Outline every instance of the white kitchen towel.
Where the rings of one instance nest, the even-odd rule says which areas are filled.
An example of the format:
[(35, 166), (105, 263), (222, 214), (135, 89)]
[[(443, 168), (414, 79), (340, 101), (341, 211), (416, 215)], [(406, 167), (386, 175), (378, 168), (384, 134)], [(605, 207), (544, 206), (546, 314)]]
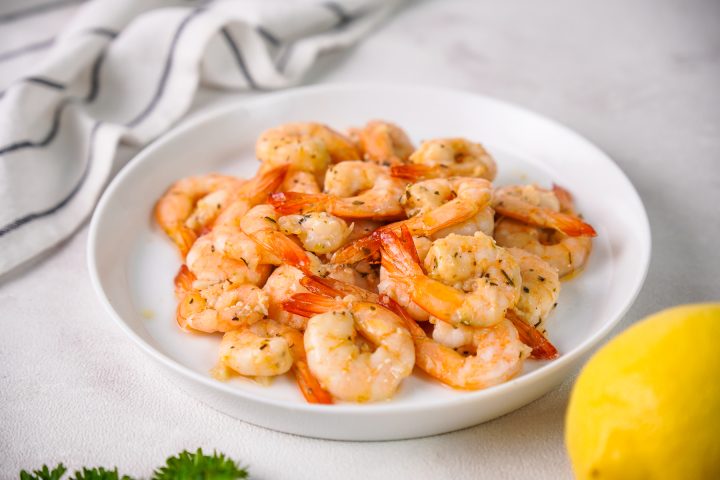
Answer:
[[(117, 145), (123, 141), (143, 146), (178, 121), (188, 109), (200, 84), (228, 89), (271, 90), (298, 84), (321, 53), (351, 46), (396, 9), (403, 0), (340, 0), (332, 2), (269, 1), (94, 0), (83, 5), (59, 36), (35, 43), (49, 50), (31, 70), (11, 83), (0, 94), (0, 275), (65, 239), (87, 219), (111, 174)], [(0, 12), (0, 32), (22, 14)], [(39, 3), (37, 8), (46, 8), (48, 3)]]

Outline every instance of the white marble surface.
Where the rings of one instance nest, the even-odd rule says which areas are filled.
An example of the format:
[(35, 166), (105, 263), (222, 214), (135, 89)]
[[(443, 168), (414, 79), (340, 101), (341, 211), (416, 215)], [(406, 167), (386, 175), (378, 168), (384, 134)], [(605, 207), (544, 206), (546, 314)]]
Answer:
[[(615, 334), (646, 314), (674, 304), (720, 298), (718, 239), (720, 235), (720, 34), (720, 3), (713, 0), (564, 1), (471, 1), (421, 2), (412, 5), (350, 53), (326, 58), (308, 81), (323, 83), (369, 81), (440, 85), (484, 93), (526, 106), (571, 126), (607, 151), (636, 185), (647, 207), (653, 233), (653, 256), (645, 288)], [(529, 406), (497, 420), (459, 432), (417, 440), (383, 443), (351, 443), (314, 440), (277, 433), (248, 425), (207, 408), (171, 385), (105, 316), (91, 289), (85, 265), (86, 227), (54, 251), (0, 282), (0, 478), (15, 478), (19, 469), (61, 461), (73, 468), (85, 464), (118, 465), (130, 474), (146, 475), (168, 455), (184, 448), (216, 448), (250, 465), (254, 479), (385, 478), (571, 478), (563, 443), (563, 417), (572, 380)], [(196, 101), (196, 110), (225, 100), (227, 96), (207, 91)]]

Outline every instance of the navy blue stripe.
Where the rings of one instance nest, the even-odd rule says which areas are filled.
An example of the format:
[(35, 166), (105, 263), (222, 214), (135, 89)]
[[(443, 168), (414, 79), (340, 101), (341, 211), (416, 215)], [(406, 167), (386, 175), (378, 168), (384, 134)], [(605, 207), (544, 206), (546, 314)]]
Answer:
[(130, 127), (134, 127), (146, 118), (152, 111), (160, 99), (164, 90), (173, 63), (174, 53), (179, 39), (182, 32), (192, 19), (205, 10), (200, 8), (194, 10), (184, 19), (176, 30), (171, 42), (170, 51), (166, 60), (157, 89), (151, 100), (144, 110), (140, 112), (137, 116), (127, 123), (126, 125)]
[(51, 88), (59, 90), (65, 90), (66, 86), (56, 81), (43, 77), (29, 77), (21, 79), (21, 82), (33, 83), (45, 86)]
[(60, 0), (56, 1), (36, 5), (0, 15), (0, 23), (7, 23), (26, 17), (35, 15), (62, 8), (72, 4), (81, 3), (87, 0)]
[(338, 18), (338, 22), (339, 22), (336, 26), (336, 28), (345, 26), (346, 25), (354, 20), (354, 17), (346, 12), (344, 8), (339, 4), (335, 2), (326, 2), (322, 4), (322, 5), (335, 14)]
[(8, 224), (0, 228), (0, 237), (36, 219), (51, 215), (67, 205), (78, 192), (84, 183), (87, 177), (93, 160), (94, 152), (94, 143), (97, 131), (102, 122), (98, 121), (94, 125), (91, 131), (85, 165), (83, 172), (79, 180), (68, 194), (56, 204), (44, 210), (31, 213), (19, 218)]
[(221, 34), (226, 41), (235, 58), (239, 68), (246, 80), (249, 86), (253, 89), (257, 89), (259, 88), (248, 69), (240, 50), (227, 29), (224, 26), (220, 31)]
[(96, 97), (99, 87), (99, 72), (105, 57), (104, 51), (95, 61), (92, 67), (91, 76), (91, 84), (88, 92), (84, 98), (72, 97), (65, 98), (57, 105), (54, 112), (50, 130), (40, 141), (24, 140), (13, 143), (4, 147), (0, 148), (0, 156), (18, 150), (26, 148), (37, 148), (46, 146), (54, 139), (59, 129), (61, 116), (66, 106), (72, 103), (79, 101), (92, 102)]
[(275, 35), (262, 26), (257, 26), (256, 31), (270, 44), (275, 47), (279, 47), (283, 42)]

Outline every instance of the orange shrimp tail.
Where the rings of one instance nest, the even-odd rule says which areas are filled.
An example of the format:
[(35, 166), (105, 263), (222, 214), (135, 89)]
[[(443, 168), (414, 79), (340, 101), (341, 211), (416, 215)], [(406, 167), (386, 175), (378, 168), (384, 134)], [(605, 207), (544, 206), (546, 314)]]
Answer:
[(436, 174), (437, 168), (432, 166), (419, 164), (407, 164), (403, 165), (391, 166), (391, 176), (411, 180), (417, 180), (434, 176)]
[(338, 306), (338, 302), (332, 298), (312, 293), (297, 293), (288, 299), (282, 302), (282, 306), (285, 311), (305, 317), (311, 317), (318, 314), (324, 313)]
[(270, 195), (269, 202), (280, 214), (285, 215), (296, 213), (305, 213), (315, 211), (322, 211), (326, 209), (332, 197), (326, 194), (314, 194), (295, 192), (278, 192)]
[(196, 277), (189, 269), (184, 263), (180, 268), (174, 279), (175, 291), (176, 298), (179, 300), (183, 298), (187, 292), (191, 291), (193, 282), (196, 280)]
[(379, 294), (379, 301), (380, 304), (394, 313), (403, 320), (405, 326), (413, 337), (420, 338), (424, 338), (427, 336), (422, 328), (417, 323), (407, 312), (404, 308), (393, 299), (385, 294)]
[(378, 235), (371, 234), (358, 239), (336, 251), (332, 256), (331, 263), (336, 264), (354, 264), (363, 260), (371, 256), (380, 249), (380, 240)]
[(332, 396), (327, 391), (323, 389), (318, 380), (312, 374), (307, 363), (303, 360), (296, 360), (293, 366), (295, 377), (301, 392), (308, 403), (317, 404), (333, 404)]
[(252, 196), (257, 196), (255, 203), (259, 203), (265, 200), (266, 196), (270, 193), (278, 189), (283, 182), (290, 165), (286, 164), (272, 169), (257, 176), (243, 186), (242, 188)]
[(405, 249), (409, 252), (412, 257), (414, 262), (419, 265), (421, 264), (420, 258), (414, 243), (413, 237), (410, 231), (406, 226), (402, 226), (400, 232), (400, 239)]
[(571, 237), (586, 236), (594, 237), (598, 235), (592, 226), (584, 222), (577, 216), (558, 213), (558, 214), (553, 215), (553, 224), (556, 229)]
[[(566, 215), (563, 217), (556, 217), (560, 224), (558, 229), (570, 236), (597, 236), (596, 232), (592, 226), (584, 222), (574, 215)], [(559, 202), (563, 212), (574, 213), (573, 196), (567, 189), (553, 183), (552, 190)]]
[(337, 288), (341, 286), (336, 284), (343, 283), (336, 280), (323, 278), (315, 275), (308, 276), (304, 276), (299, 283), (312, 293), (329, 297), (343, 296), (343, 292)]
[(253, 234), (251, 238), (267, 251), (281, 258), (284, 262), (305, 272), (310, 272), (310, 260), (305, 251), (286, 235), (276, 231), (261, 231)]
[(506, 316), (513, 324), (517, 330), (521, 341), (533, 349), (529, 358), (547, 360), (557, 358), (559, 355), (557, 348), (543, 335), (536, 328), (522, 320), (515, 312), (509, 310)]
[(571, 193), (566, 189), (556, 184), (553, 184), (552, 189), (554, 194), (560, 203), (563, 210), (572, 211), (573, 209), (573, 198)]
[(378, 302), (377, 294), (355, 285), (331, 278), (324, 278), (313, 275), (303, 277), (300, 281), (301, 285), (308, 289), (312, 293), (332, 298), (341, 297), (348, 295), (355, 295), (367, 301)]
[[(379, 233), (383, 250), (382, 261), (382, 265), (394, 276), (408, 276), (424, 275), (422, 269), (415, 259), (418, 258), (417, 251), (413, 255), (414, 243), (411, 250), (402, 239), (396, 234), (389, 230), (384, 230)], [(402, 230), (408, 230), (403, 226), (400, 235), (406, 235)]]

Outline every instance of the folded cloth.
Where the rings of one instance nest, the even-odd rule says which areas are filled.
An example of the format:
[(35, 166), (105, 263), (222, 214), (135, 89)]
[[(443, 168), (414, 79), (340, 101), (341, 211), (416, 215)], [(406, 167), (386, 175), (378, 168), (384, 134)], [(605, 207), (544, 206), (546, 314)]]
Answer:
[(53, 40), (51, 49), (35, 69), (8, 86), (0, 98), (0, 275), (61, 241), (75, 231), (90, 213), (111, 175), (116, 148), (121, 141), (143, 146), (179, 120), (188, 109), (200, 84), (221, 88), (265, 91), (296, 85), (323, 52), (350, 47), (395, 10), (403, 0), (339, 0), (334, 2), (260, 1), (95, 0), (83, 5), (65, 30)]

